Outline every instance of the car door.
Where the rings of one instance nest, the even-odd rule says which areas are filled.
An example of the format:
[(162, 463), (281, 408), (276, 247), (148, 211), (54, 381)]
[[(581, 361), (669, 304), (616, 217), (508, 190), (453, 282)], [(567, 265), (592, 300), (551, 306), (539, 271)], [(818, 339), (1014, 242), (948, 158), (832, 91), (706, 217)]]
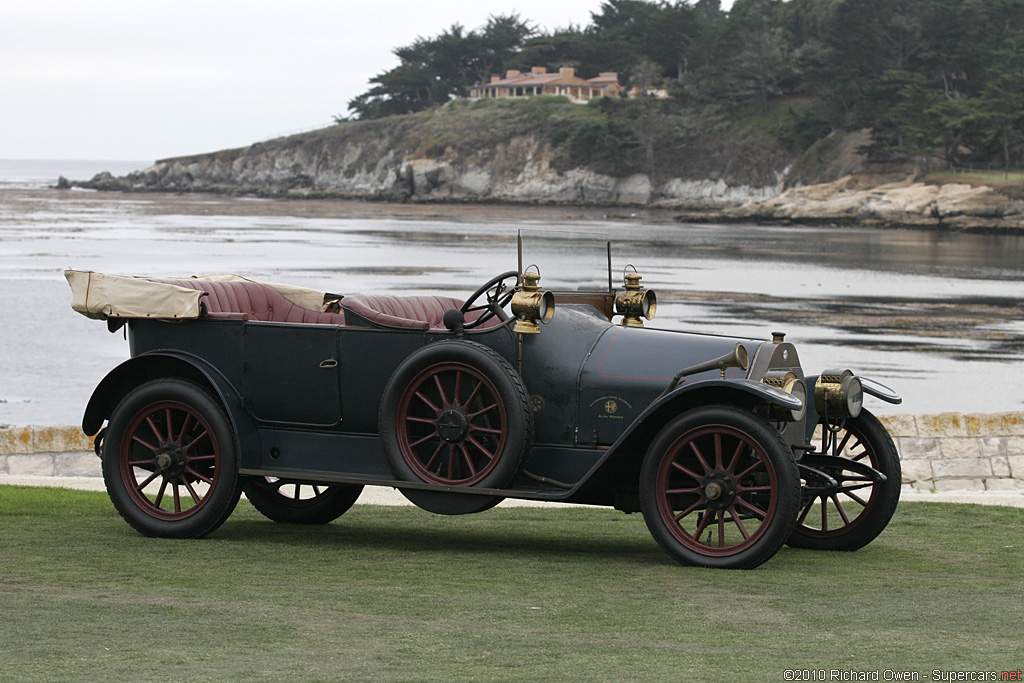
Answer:
[(254, 322), (245, 324), (245, 358), (242, 384), (246, 408), (256, 419), (266, 422), (325, 427), (337, 426), (342, 420), (338, 354), (338, 326), (329, 325), (293, 324)]

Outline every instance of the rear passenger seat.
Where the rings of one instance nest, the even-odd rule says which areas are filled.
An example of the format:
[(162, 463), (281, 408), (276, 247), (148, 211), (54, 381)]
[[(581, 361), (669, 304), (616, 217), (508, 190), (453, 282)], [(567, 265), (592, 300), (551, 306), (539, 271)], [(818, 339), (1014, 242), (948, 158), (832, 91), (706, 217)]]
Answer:
[(188, 278), (190, 279), (151, 279), (154, 281), (206, 292), (201, 301), (210, 314), (242, 314), (245, 319), (270, 322), (345, 325), (344, 313), (321, 312), (304, 308), (292, 302), (275, 290), (261, 283), (243, 280), (231, 281), (212, 281)]
[[(176, 285), (185, 288), (207, 292), (201, 301), (211, 317), (239, 316), (247, 320), (270, 322), (345, 325), (346, 321), (344, 309), (336, 313), (311, 310), (293, 303), (276, 290), (262, 283), (245, 280), (217, 281), (190, 278), (184, 279), (151, 278), (151, 281)], [(370, 322), (392, 327), (426, 330), (431, 329), (444, 329), (443, 316), (448, 309), (460, 309), (464, 302), (455, 298), (440, 296), (396, 296), (352, 295), (341, 298), (341, 307)], [(500, 325), (502, 321), (495, 317), (483, 324), (480, 330)], [(484, 311), (474, 311), (466, 316), (467, 323), (476, 320)]]

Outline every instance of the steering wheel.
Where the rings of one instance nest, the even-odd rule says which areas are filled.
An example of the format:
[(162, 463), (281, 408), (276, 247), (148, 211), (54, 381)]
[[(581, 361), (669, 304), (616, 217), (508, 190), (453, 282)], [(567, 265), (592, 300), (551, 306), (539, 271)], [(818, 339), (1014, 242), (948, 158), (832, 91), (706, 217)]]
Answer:
[[(490, 279), (476, 290), (466, 301), (459, 310), (464, 314), (482, 310), (480, 317), (473, 321), (464, 324), (464, 329), (472, 329), (496, 316), (503, 321), (508, 320), (509, 316), (503, 309), (508, 305), (515, 293), (515, 285), (518, 281), (518, 271), (511, 270)], [(486, 293), (486, 303), (477, 305), (476, 301)], [(514, 281), (510, 287), (507, 283), (508, 279)]]

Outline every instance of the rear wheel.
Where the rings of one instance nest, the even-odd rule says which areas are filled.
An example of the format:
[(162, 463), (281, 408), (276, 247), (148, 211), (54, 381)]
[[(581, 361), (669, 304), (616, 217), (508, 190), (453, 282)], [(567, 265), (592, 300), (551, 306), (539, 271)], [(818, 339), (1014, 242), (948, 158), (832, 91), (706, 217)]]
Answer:
[(113, 412), (103, 442), (102, 467), (107, 491), (116, 509), (129, 524), (145, 535), (181, 538), (197, 538), (209, 534), (222, 524), (232, 512), (240, 496), (240, 487), (235, 440), (227, 417), (217, 401), (204, 389), (193, 383), (176, 379), (160, 379), (145, 383), (128, 393)]
[(643, 462), (640, 479), (640, 506), (649, 529), (660, 546), (681, 563), (712, 568), (754, 568), (772, 557), (786, 541), (797, 519), (800, 487), (796, 463), (786, 443), (766, 420), (733, 406), (718, 405), (692, 409), (667, 424), (651, 444)]
[(326, 524), (339, 517), (350, 509), (363, 490), (363, 485), (337, 484), (331, 485), (313, 482), (303, 482), (272, 477), (255, 477), (244, 480), (243, 491), (254, 507), (266, 517), (276, 522), (298, 524)]
[[(901, 468), (898, 453), (890, 435), (876, 417), (863, 409), (858, 417), (846, 419), (842, 425), (832, 429), (818, 425), (818, 450), (807, 457), (810, 462), (817, 454), (836, 458), (818, 469), (835, 480), (836, 485), (804, 496), (802, 508), (792, 535), (788, 541), (790, 546), (814, 549), (848, 551), (857, 550), (874, 540), (889, 523), (898, 504), (902, 483)], [(884, 482), (873, 480), (871, 471), (864, 466), (881, 473), (885, 478)]]

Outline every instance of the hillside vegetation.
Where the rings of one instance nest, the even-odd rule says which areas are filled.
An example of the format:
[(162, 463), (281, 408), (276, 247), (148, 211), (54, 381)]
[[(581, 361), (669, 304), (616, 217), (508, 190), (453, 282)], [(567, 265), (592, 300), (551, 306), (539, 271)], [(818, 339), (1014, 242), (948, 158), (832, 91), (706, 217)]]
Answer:
[[(945, 168), (1021, 168), (1024, 164), (1024, 3), (1012, 0), (736, 0), (727, 13), (717, 0), (676, 1), (608, 0), (584, 24), (543, 32), (517, 15), (492, 17), (485, 27), (467, 32), (459, 23), (439, 34), (395, 49), (400, 65), (371, 79), (372, 88), (348, 103), (355, 118), (367, 119), (422, 111), (466, 95), (470, 87), (513, 69), (574, 67), (584, 79), (614, 70), (629, 88), (665, 88), (672, 97), (657, 108), (677, 138), (731, 131), (721, 123), (759, 123), (792, 152), (805, 151), (816, 141), (831, 134), (867, 129), (872, 135), (864, 150), (872, 159), (905, 161)], [(625, 129), (590, 130), (591, 142), (608, 141), (607, 149), (591, 154), (611, 156), (625, 139), (658, 136), (647, 119), (634, 117)]]
[(561, 173), (578, 167), (615, 177), (644, 173), (656, 181), (671, 178), (699, 180), (727, 175), (732, 184), (772, 185), (778, 182), (780, 170), (794, 158), (791, 148), (775, 130), (709, 109), (698, 111), (680, 110), (665, 102), (605, 98), (580, 107), (564, 97), (543, 96), (516, 100), (456, 100), (447, 105), (414, 114), (384, 118), (380, 123), (393, 131), (392, 146), (412, 158), (435, 159), (464, 163), (515, 138), (531, 137), (548, 150), (551, 168)]

